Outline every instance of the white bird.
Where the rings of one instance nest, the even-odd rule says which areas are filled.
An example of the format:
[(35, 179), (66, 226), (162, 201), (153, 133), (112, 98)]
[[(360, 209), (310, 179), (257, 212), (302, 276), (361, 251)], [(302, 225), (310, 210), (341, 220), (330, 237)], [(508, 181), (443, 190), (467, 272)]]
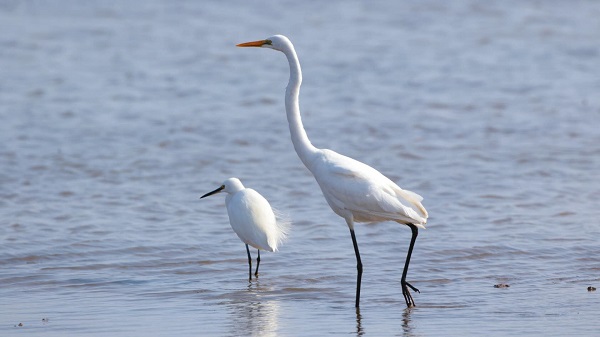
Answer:
[(405, 280), (412, 252), (419, 228), (423, 228), (427, 221), (428, 213), (421, 203), (423, 198), (414, 192), (404, 190), (378, 171), (363, 163), (328, 149), (319, 149), (312, 145), (302, 124), (299, 106), (299, 94), (302, 78), (301, 67), (293, 45), (287, 37), (277, 34), (268, 39), (238, 44), (237, 47), (260, 47), (273, 49), (284, 53), (289, 63), (290, 75), (285, 95), (285, 105), (292, 142), (298, 156), (317, 181), (327, 202), (335, 213), (345, 219), (350, 231), (357, 262), (357, 280), (355, 306), (359, 307), (362, 270), (362, 264), (354, 230), (354, 222), (371, 222), (394, 221), (411, 227), (412, 235), (401, 280), (402, 291), (408, 308), (415, 305), (407, 286), (418, 292), (420, 291)]
[(277, 251), (279, 246), (287, 236), (290, 223), (286, 220), (281, 218), (277, 218), (269, 203), (261, 194), (250, 188), (245, 188), (239, 179), (235, 178), (229, 178), (218, 188), (200, 197), (203, 198), (223, 191), (227, 193), (225, 201), (231, 227), (240, 239), (245, 243), (247, 252), (249, 268), (249, 282), (252, 278), (252, 261), (248, 244), (258, 250), (257, 264), (255, 274), (258, 278), (258, 270), (260, 262), (260, 250), (273, 252)]

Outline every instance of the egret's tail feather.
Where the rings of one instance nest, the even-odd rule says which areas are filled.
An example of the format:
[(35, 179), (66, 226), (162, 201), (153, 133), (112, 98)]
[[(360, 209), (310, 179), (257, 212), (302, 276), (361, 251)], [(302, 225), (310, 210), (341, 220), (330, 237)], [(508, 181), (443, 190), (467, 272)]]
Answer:
[(286, 241), (290, 232), (291, 226), (291, 221), (289, 215), (278, 210), (273, 208), (273, 211), (276, 217), (276, 225), (278, 229), (278, 236), (275, 240), (274, 245), (274, 251), (277, 251), (279, 246)]

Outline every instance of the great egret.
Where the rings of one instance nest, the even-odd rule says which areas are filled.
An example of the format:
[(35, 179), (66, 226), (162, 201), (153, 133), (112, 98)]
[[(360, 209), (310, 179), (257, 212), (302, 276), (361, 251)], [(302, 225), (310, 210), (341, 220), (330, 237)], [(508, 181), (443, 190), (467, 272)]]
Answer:
[(292, 142), (298, 156), (313, 175), (318, 183), (327, 202), (335, 213), (345, 219), (350, 231), (357, 263), (357, 280), (355, 306), (359, 308), (362, 271), (362, 264), (354, 229), (354, 222), (369, 222), (394, 221), (411, 227), (412, 236), (407, 254), (401, 281), (402, 290), (407, 306), (412, 307), (415, 303), (407, 287), (418, 292), (420, 291), (405, 280), (411, 256), (418, 233), (418, 228), (424, 228), (429, 214), (421, 203), (423, 198), (416, 193), (403, 189), (375, 169), (363, 163), (328, 149), (319, 149), (312, 145), (302, 124), (299, 106), (299, 94), (302, 78), (301, 67), (293, 45), (287, 37), (277, 34), (267, 39), (238, 44), (237, 47), (258, 47), (274, 49), (285, 54), (289, 63), (290, 75), (285, 95), (285, 105)]
[(245, 243), (247, 252), (249, 268), (249, 282), (252, 278), (252, 261), (248, 245), (257, 249), (258, 253), (255, 275), (257, 278), (260, 261), (260, 250), (273, 252), (278, 250), (278, 247), (286, 237), (289, 227), (289, 221), (282, 219), (277, 219), (268, 201), (260, 194), (254, 190), (249, 188), (245, 188), (239, 179), (235, 178), (229, 178), (218, 188), (200, 197), (203, 198), (223, 191), (227, 193), (225, 201), (231, 227), (240, 239)]

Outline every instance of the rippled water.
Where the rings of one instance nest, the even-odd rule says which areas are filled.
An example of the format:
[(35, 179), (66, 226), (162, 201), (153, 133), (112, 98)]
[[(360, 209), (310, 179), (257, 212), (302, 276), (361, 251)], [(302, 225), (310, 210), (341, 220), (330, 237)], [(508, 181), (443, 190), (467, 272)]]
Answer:
[[(593, 1), (512, 1), (482, 2), (466, 1), (412, 1), (395, 4), (385, 1), (281, 2), (261, 5), (244, 2), (78, 2), (1, 1), (0, 11), (0, 335), (111, 335), (225, 335), (288, 336), (309, 335), (424, 336), (455, 335), (594, 335), (599, 331), (600, 292), (587, 292), (587, 286), (600, 286), (600, 172), (600, 46), (600, 3)], [(304, 70), (301, 104), (306, 128), (315, 146), (331, 148), (376, 167), (404, 187), (422, 194), (431, 218), (416, 243), (408, 279), (422, 291), (414, 296), (417, 307), (406, 310), (399, 282), (411, 231), (392, 222), (356, 228), (364, 265), (361, 311), (354, 311), (355, 258), (346, 224), (328, 208), (315, 182), (293, 152), (283, 108), (283, 92), (289, 71), (282, 54), (267, 50), (234, 48), (236, 43), (268, 37), (276, 33), (287, 34), (295, 44)], [(292, 235), (278, 254), (263, 253), (259, 280), (247, 283), (245, 248), (229, 227), (223, 197), (197, 199), (232, 175), (240, 178), (293, 220)]]

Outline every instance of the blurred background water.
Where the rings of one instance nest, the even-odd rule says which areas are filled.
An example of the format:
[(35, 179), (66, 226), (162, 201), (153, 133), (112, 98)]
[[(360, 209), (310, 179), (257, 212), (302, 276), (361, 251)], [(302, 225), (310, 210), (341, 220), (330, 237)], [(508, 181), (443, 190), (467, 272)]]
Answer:
[[(292, 1), (267, 2), (225, 1), (3, 1), (0, 9), (0, 336), (59, 336), (72, 335), (151, 336), (227, 335), (278, 336), (321, 335), (412, 336), (467, 335), (597, 335), (600, 292), (587, 292), (587, 287), (600, 285), (600, 169), (600, 1), (564, 1)], [(408, 280), (422, 291), (414, 296), (417, 307), (406, 310), (399, 283), (411, 231), (392, 222), (356, 227), (364, 265), (361, 311), (354, 311), (355, 259), (347, 227), (328, 207), (315, 181), (293, 152), (282, 103), (289, 68), (282, 54), (268, 50), (234, 48), (236, 43), (266, 38), (276, 33), (288, 35), (295, 45), (305, 72), (300, 103), (307, 131), (315, 146), (332, 149), (372, 165), (403, 187), (423, 195), (431, 217), (416, 244)], [(222, 196), (197, 200), (232, 175), (240, 178), (293, 220), (292, 235), (278, 254), (263, 254), (259, 279), (248, 284), (244, 246), (230, 229)]]

